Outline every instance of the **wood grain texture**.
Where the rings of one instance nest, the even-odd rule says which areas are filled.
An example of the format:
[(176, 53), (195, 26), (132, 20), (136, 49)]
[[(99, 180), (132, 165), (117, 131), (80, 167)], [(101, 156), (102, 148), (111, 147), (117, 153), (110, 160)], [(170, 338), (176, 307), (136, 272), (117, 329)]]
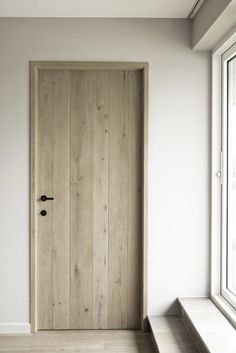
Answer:
[(142, 251), (142, 265), (141, 286), (142, 290), (141, 301), (141, 327), (143, 331), (148, 331), (147, 314), (148, 292), (148, 172), (149, 168), (148, 159), (148, 135), (149, 127), (148, 123), (149, 105), (149, 69), (147, 64), (143, 69), (142, 78), (142, 140), (142, 162), (141, 160), (142, 171), (141, 175), (142, 181), (141, 208), (141, 213), (142, 245), (141, 247)]
[[(36, 138), (32, 145), (36, 158), (32, 155), (32, 174), (35, 173), (35, 181), (31, 180), (32, 196), (35, 188), (36, 199), (43, 194), (55, 196), (54, 208), (50, 202), (44, 203), (36, 201), (38, 213), (42, 207), (48, 210), (47, 217), (36, 216), (36, 225), (31, 227), (32, 246), (37, 250), (38, 257), (31, 259), (32, 275), (38, 269), (31, 286), (32, 294), (31, 313), (35, 328), (64, 328), (82, 329), (93, 328), (139, 328), (146, 316), (147, 252), (147, 214), (146, 205), (147, 201), (147, 79), (146, 66), (139, 63), (121, 63), (105, 63), (101, 66), (97, 63), (59, 63), (40, 63), (40, 71), (36, 63), (32, 63), (32, 81), (34, 85), (32, 101), (32, 113), (35, 123)], [(41, 153), (37, 153), (42, 146), (46, 146)], [(38, 298), (34, 306), (37, 293)]]
[(98, 329), (104, 329), (108, 328), (108, 239), (109, 235), (108, 228), (108, 124), (109, 102), (108, 88), (109, 78), (108, 72), (94, 72), (94, 87), (95, 91), (93, 137), (93, 328)]
[(128, 286), (127, 290), (128, 298), (128, 311), (127, 328), (139, 328), (140, 323), (141, 285), (141, 240), (141, 207), (137, 207), (137, 205), (141, 205), (141, 191), (142, 186), (141, 169), (141, 158), (142, 152), (141, 136), (142, 128), (141, 124), (142, 112), (142, 82), (141, 71), (135, 71), (133, 72), (129, 72), (128, 80), (128, 115), (129, 129), (128, 172), (129, 172), (128, 179), (128, 246), (127, 244), (128, 260), (127, 266), (128, 272)]
[[(38, 242), (38, 252), (37, 256), (38, 260), (38, 309), (38, 328), (50, 329), (53, 327), (52, 312), (52, 303), (53, 297), (52, 282), (53, 278), (52, 271), (52, 239), (53, 235), (52, 216), (52, 203), (45, 203), (38, 201), (37, 216), (37, 231), (39, 235)], [(53, 130), (52, 107), (52, 72), (48, 71), (41, 71), (39, 75), (39, 120), (37, 128), (37, 140), (40, 142), (37, 150), (37, 172), (37, 199), (39, 200), (40, 196), (44, 194), (48, 195), (52, 195), (53, 191)], [(47, 217), (42, 217), (40, 214), (41, 209), (45, 209), (48, 213)]]
[(105, 330), (89, 330), (70, 330), (64, 331), (60, 330), (58, 331), (40, 331), (33, 335), (22, 335), (16, 336), (8, 335), (4, 336), (0, 335), (0, 352), (3, 353), (29, 352), (34, 353), (49, 353), (62, 352), (69, 353), (73, 352), (102, 353), (155, 353), (150, 334), (127, 330), (123, 331)]
[(113, 72), (109, 73), (109, 165), (109, 328), (127, 328), (127, 313), (128, 309), (127, 296), (127, 266), (128, 218), (128, 122), (128, 72)]
[(70, 303), (70, 327), (84, 329), (93, 327), (93, 217), (92, 213), (93, 209), (93, 164), (93, 140), (92, 131), (93, 127), (94, 91), (94, 74), (92, 71), (76, 72), (71, 73), (71, 203), (70, 207), (71, 221), (71, 254)]
[(70, 239), (69, 235), (70, 227), (70, 190), (69, 186), (70, 182), (70, 71), (54, 71), (52, 74), (52, 84), (53, 100), (52, 105), (53, 127), (53, 190), (51, 196), (53, 195), (55, 201), (47, 201), (53, 203), (53, 294), (53, 329), (70, 328), (70, 312), (69, 308), (70, 302)]
[(102, 70), (113, 71), (138, 71), (143, 70), (148, 71), (148, 63), (142, 62), (87, 62), (65, 61), (32, 61), (31, 66), (40, 70), (70, 70), (81, 71), (85, 70), (85, 71), (89, 70), (98, 71)]

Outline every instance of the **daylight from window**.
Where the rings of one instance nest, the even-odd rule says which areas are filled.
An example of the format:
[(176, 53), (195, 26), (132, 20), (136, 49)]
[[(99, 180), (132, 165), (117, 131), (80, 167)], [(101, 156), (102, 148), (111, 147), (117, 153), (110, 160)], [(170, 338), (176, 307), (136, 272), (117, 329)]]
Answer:
[(228, 156), (227, 165), (228, 169), (227, 194), (227, 207), (228, 208), (227, 223), (227, 288), (232, 294), (236, 296), (236, 56), (228, 62)]

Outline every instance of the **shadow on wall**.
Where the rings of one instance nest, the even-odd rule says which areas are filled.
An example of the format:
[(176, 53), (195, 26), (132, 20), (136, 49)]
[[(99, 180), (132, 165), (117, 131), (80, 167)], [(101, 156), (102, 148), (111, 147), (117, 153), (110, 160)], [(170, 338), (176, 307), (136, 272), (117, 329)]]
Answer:
[(153, 341), (150, 333), (136, 332), (135, 335), (135, 344), (138, 353), (155, 353), (155, 349)]
[(165, 313), (165, 315), (169, 316), (173, 316), (173, 313), (177, 313), (174, 315), (178, 315), (180, 314), (180, 310), (178, 300), (177, 298), (171, 305)]

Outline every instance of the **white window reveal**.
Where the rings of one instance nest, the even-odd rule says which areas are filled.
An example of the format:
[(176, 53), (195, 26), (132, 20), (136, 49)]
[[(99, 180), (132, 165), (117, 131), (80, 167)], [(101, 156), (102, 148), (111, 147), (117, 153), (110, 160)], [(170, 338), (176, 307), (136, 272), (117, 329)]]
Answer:
[(213, 51), (212, 60), (213, 75), (212, 76), (212, 164), (211, 195), (211, 298), (234, 325), (236, 328), (236, 32), (235, 28), (221, 44)]
[(223, 91), (222, 90), (223, 99), (222, 122), (222, 140), (223, 162), (223, 173), (222, 196), (222, 271), (221, 288), (222, 296), (236, 309), (236, 45), (235, 45), (226, 51), (222, 57)]

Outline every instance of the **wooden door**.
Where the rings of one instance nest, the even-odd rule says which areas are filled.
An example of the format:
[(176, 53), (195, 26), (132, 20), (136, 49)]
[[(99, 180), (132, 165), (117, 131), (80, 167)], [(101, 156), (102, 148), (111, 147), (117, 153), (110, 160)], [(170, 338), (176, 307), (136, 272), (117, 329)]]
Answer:
[[(35, 128), (36, 148), (35, 171), (37, 253), (37, 321), (38, 329), (111, 329), (140, 328), (141, 318), (142, 215), (142, 115), (143, 109), (142, 74), (141, 70), (71, 70), (66, 68), (58, 70), (47, 69), (39, 71), (36, 101), (37, 119)], [(41, 201), (41, 195), (54, 198), (54, 200)], [(47, 212), (45, 216), (41, 214), (42, 209)]]

